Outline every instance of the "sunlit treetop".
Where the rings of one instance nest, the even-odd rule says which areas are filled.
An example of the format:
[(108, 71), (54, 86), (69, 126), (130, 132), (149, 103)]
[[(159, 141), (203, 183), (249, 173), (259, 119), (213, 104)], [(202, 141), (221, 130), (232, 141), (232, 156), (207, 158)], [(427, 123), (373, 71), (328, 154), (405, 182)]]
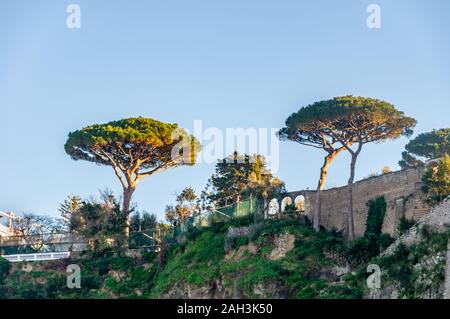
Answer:
[(100, 164), (114, 166), (123, 171), (128, 171), (140, 176), (150, 175), (160, 169), (183, 165), (191, 165), (195, 164), (197, 152), (201, 149), (197, 140), (175, 124), (164, 123), (150, 118), (137, 117), (115, 121), (104, 124), (95, 124), (70, 133), (64, 149), (74, 160), (86, 160)]
[(446, 154), (450, 154), (450, 128), (444, 128), (446, 129), (433, 130), (433, 131), (420, 134), (409, 142), (405, 147), (406, 151), (402, 153), (402, 160), (399, 161), (399, 165), (403, 168), (418, 166), (423, 166), (424, 162), (420, 159), (433, 159), (442, 157)]
[(412, 134), (412, 128), (417, 123), (414, 119), (406, 116), (391, 104), (382, 100), (365, 97), (361, 97), (348, 95), (327, 100), (317, 102), (302, 108), (297, 112), (292, 114), (286, 121), (286, 126), (280, 134), (291, 140), (295, 140), (301, 143), (308, 143), (322, 145), (324, 136), (327, 136), (331, 142), (336, 142), (336, 137), (342, 141), (355, 140), (359, 140), (365, 143), (375, 141), (396, 138), (402, 135), (408, 136)]
[(418, 156), (424, 157), (430, 159), (441, 157), (445, 154), (450, 154), (450, 128), (435, 130), (429, 132), (420, 134), (415, 138), (408, 143), (405, 147), (407, 151)]

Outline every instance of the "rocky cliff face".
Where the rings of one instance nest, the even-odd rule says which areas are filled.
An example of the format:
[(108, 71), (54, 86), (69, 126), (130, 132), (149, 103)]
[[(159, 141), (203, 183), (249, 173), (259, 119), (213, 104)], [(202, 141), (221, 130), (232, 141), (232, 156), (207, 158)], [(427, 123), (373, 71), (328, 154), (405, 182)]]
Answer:
[[(248, 298), (247, 294), (237, 287), (238, 278), (225, 278), (221, 276), (205, 286), (200, 286), (200, 287), (186, 283), (187, 282), (178, 283), (169, 288), (165, 293), (160, 296), (163, 299), (235, 299)], [(265, 299), (284, 299), (289, 297), (288, 288), (278, 282), (274, 282), (270, 283), (263, 283), (255, 284), (252, 292), (255, 297)], [(223, 282), (231, 280), (231, 286), (229, 285), (225, 286)]]
[(427, 239), (423, 236), (423, 232), (444, 232), (450, 229), (450, 198), (448, 198), (440, 204), (435, 207), (427, 214), (420, 218), (416, 225), (409, 229), (406, 233), (401, 236), (390, 246), (382, 253), (382, 256), (390, 255), (397, 249), (399, 245), (403, 245), (410, 246), (418, 243)]
[(449, 243), (450, 211), (450, 198), (433, 208), (430, 213), (422, 217), (416, 225), (399, 238), (380, 255), (380, 260), (388, 264), (382, 269), (384, 284), (380, 290), (369, 292), (365, 297), (379, 299), (415, 298), (426, 299), (441, 299), (449, 297), (450, 285), (450, 247)]
[(350, 268), (329, 245), (335, 241), (339, 245), (344, 243), (341, 237), (326, 233), (316, 233), (300, 221), (294, 220), (267, 221), (266, 223), (240, 227), (230, 227), (223, 233), (213, 233), (207, 231), (186, 242), (184, 247), (173, 253), (166, 267), (158, 276), (152, 296), (156, 298), (309, 298), (357, 297), (362, 295), (359, 289), (348, 285), (346, 276), (350, 274)]
[[(178, 299), (222, 299), (229, 298), (236, 299), (249, 297), (239, 287), (239, 281), (240, 277), (239, 272), (229, 274), (221, 274), (215, 279), (202, 286), (193, 285), (183, 281), (176, 283), (160, 296), (162, 298), (169, 299), (173, 298)], [(277, 280), (273, 280), (268, 282), (260, 282), (252, 286), (252, 295), (261, 298), (276, 298), (274, 299), (288, 298), (289, 294), (287, 286)], [(295, 236), (289, 233), (284, 233), (274, 237), (273, 243), (274, 247), (266, 257), (270, 260), (279, 260), (285, 257), (287, 253), (294, 248)], [(225, 255), (224, 260), (228, 262), (240, 262), (249, 256), (256, 256), (261, 248), (252, 242), (245, 245), (240, 246), (236, 249), (229, 250)], [(239, 237), (248, 235), (248, 227), (238, 229), (230, 229), (228, 233), (228, 238)]]

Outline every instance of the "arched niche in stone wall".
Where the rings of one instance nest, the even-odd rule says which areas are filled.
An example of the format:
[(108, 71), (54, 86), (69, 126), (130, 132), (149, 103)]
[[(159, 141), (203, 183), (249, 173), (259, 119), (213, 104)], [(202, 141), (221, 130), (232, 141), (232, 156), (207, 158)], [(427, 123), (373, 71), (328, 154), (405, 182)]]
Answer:
[(287, 205), (291, 205), (292, 204), (292, 200), (291, 198), (287, 196), (288, 197), (283, 198), (283, 200), (281, 202), (281, 212), (284, 212), (286, 208)]
[(305, 197), (303, 195), (299, 195), (295, 198), (294, 202), (297, 209), (301, 214), (304, 214), (305, 212)]
[(279, 207), (278, 200), (274, 198), (269, 202), (268, 213), (270, 215), (275, 215), (279, 213)]

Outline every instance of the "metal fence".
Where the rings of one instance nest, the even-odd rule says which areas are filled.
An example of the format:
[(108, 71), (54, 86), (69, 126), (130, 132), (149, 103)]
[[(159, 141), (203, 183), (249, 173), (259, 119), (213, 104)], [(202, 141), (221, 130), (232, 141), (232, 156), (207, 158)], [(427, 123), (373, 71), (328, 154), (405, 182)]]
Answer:
[(185, 232), (186, 232), (189, 227), (208, 227), (215, 223), (221, 222), (225, 222), (234, 218), (239, 218), (251, 215), (257, 213), (259, 209), (260, 201), (254, 198), (245, 200), (240, 201), (230, 205), (214, 209), (207, 210), (200, 214), (193, 217), (189, 218), (183, 223), (177, 226), (175, 230), (176, 237), (177, 236)]

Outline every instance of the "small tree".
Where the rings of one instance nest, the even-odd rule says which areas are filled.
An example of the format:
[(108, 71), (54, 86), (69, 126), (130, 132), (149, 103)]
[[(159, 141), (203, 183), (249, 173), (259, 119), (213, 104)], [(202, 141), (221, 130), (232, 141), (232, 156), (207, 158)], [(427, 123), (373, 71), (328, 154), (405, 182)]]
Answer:
[(248, 186), (250, 174), (252, 170), (252, 158), (248, 155), (242, 155), (235, 151), (233, 154), (217, 162), (215, 168), (215, 172), (208, 181), (207, 189), (203, 192), (206, 197), (205, 201), (210, 202), (214, 202), (216, 206), (226, 206), (235, 202), (238, 202), (243, 192)]
[(24, 214), (23, 216), (13, 222), (15, 223), (14, 227), (21, 237), (22, 236), (27, 237), (40, 236), (51, 233), (60, 232), (62, 227), (60, 223), (54, 218), (44, 215), (28, 214)]
[(141, 179), (163, 170), (183, 165), (195, 165), (196, 155), (200, 148), (198, 141), (184, 130), (179, 128), (176, 124), (170, 124), (147, 118), (139, 117), (115, 121), (104, 124), (95, 124), (71, 133), (65, 145), (65, 151), (75, 160), (84, 160), (112, 167), (123, 188), (123, 200), (121, 212), (127, 223), (125, 230), (127, 237), (129, 232), (128, 217), (130, 210), (130, 204), (132, 195)]
[(430, 163), (427, 168), (422, 179), (423, 181), (423, 186), (422, 188), (425, 193), (428, 194), (427, 200), (431, 203), (438, 203), (450, 195), (450, 156), (446, 154), (441, 159), (435, 162)]
[(157, 226), (158, 222), (157, 221), (157, 216), (144, 211), (145, 212), (139, 213), (141, 212), (137, 212), (131, 215), (130, 220), (130, 230), (138, 232), (151, 230), (155, 230)]
[(399, 161), (399, 165), (403, 168), (422, 166), (424, 166), (424, 162), (423, 159), (436, 159), (450, 153), (450, 128), (435, 130), (429, 132), (420, 134), (409, 142), (405, 147), (406, 151), (402, 153), (402, 160)]
[(284, 182), (279, 178), (273, 175), (267, 167), (265, 159), (262, 155), (257, 155), (252, 157), (252, 161), (251, 170), (248, 179), (247, 187), (242, 192), (243, 196), (247, 196), (250, 195), (256, 198), (267, 200), (267, 199), (275, 197), (281, 194), (286, 192)]
[[(416, 123), (415, 119), (405, 116), (403, 112), (399, 111), (390, 103), (376, 99), (364, 97), (356, 97), (350, 96), (337, 97), (333, 99), (333, 104), (334, 114), (339, 114), (339, 124), (330, 129), (332, 136), (339, 141), (351, 155), (350, 176), (348, 180), (347, 193), (348, 215), (348, 236), (351, 241), (355, 238), (353, 216), (353, 201), (352, 194), (355, 175), (356, 161), (365, 144), (375, 142), (381, 142), (392, 139), (396, 139), (402, 136), (408, 137), (412, 134), (412, 130)], [(353, 145), (349, 145), (349, 140), (353, 140)]]
[(50, 235), (54, 233), (58, 233), (62, 231), (62, 226), (57, 219), (44, 215), (29, 214), (25, 214), (20, 218), (17, 219), (13, 222), (15, 223), (14, 228), (17, 231), (18, 235), (23, 237), (33, 250), (38, 251), (43, 247), (45, 239)]
[(178, 220), (176, 211), (174, 206), (172, 205), (166, 205), (165, 210), (165, 218), (170, 225), (175, 226), (177, 225), (177, 220)]
[(231, 204), (240, 201), (242, 197), (246, 198), (251, 197), (265, 200), (270, 197), (274, 197), (285, 191), (284, 183), (278, 178), (274, 176), (267, 167), (265, 159), (262, 155), (244, 155), (234, 152), (233, 154), (217, 162), (214, 173), (211, 177), (206, 188), (202, 193), (201, 199), (203, 206), (223, 207)]
[(196, 195), (194, 190), (190, 187), (186, 187), (177, 197), (177, 204), (175, 207), (177, 214), (180, 219), (184, 221), (193, 216), (199, 213), (199, 207), (197, 195)]
[(111, 203), (100, 202), (96, 201), (84, 202), (76, 214), (72, 215), (71, 226), (71, 231), (84, 236), (88, 240), (93, 251), (96, 252), (112, 247), (123, 247), (125, 239), (122, 231), (126, 223), (121, 211), (119, 202), (114, 199)]
[(64, 201), (64, 202), (60, 204), (59, 209), (58, 209), (61, 215), (62, 222), (64, 229), (64, 230), (68, 230), (70, 227), (70, 222), (72, 215), (73, 215), (78, 211), (82, 204), (82, 201), (80, 197), (76, 195), (69, 195)]
[(194, 190), (190, 187), (185, 187), (176, 197), (176, 205), (174, 206), (170, 205), (166, 206), (166, 210), (165, 213), (167, 221), (174, 225), (179, 225), (184, 223), (190, 218), (194, 216), (200, 212), (200, 207), (198, 198)]

